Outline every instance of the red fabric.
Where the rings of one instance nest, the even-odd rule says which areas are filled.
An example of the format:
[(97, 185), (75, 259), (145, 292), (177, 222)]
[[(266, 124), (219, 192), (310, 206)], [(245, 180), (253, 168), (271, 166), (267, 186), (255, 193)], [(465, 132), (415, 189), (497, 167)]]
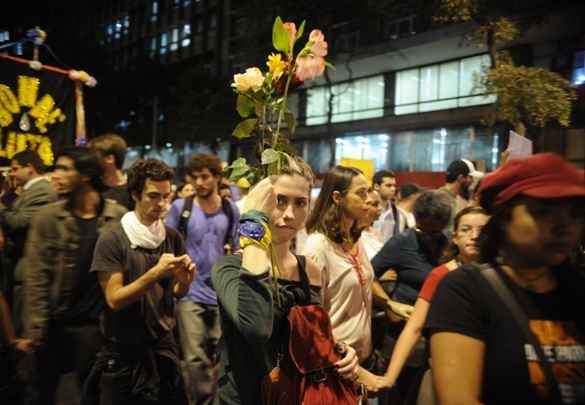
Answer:
[[(553, 153), (543, 153), (524, 158), (511, 160), (499, 169), (488, 175), (482, 180), (479, 191), (481, 195), (489, 195), (490, 198), (481, 198), (482, 207), (489, 208), (500, 205), (519, 195), (523, 195), (536, 198), (540, 198), (585, 197), (585, 172), (578, 169), (558, 155)], [(492, 190), (497, 190), (496, 196), (490, 196)]]
[[(288, 317), (290, 328), (289, 350), (284, 355), (279, 368), (273, 369), (268, 378), (263, 380), (261, 389), (264, 405), (326, 405), (330, 404), (347, 405), (356, 405), (360, 397), (352, 383), (339, 377), (334, 370), (334, 363), (341, 357), (336, 353), (330, 320), (326, 311), (319, 306), (313, 305), (306, 306), (295, 306), (291, 308)], [(323, 370), (322, 379), (318, 382), (306, 375), (318, 370)]]
[(418, 297), (430, 303), (433, 296), (439, 283), (442, 279), (449, 271), (448, 267), (444, 264), (433, 269), (429, 274), (426, 279), (420, 292)]

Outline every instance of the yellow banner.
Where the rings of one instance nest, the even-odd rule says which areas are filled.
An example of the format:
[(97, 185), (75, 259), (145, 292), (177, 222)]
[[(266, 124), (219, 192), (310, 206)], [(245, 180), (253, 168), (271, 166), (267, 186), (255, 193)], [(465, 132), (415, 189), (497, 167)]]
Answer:
[(370, 160), (349, 158), (342, 157), (340, 163), (343, 167), (344, 166), (354, 167), (362, 171), (364, 175), (368, 180), (369, 183), (371, 184), (375, 171), (375, 167), (374, 160)]

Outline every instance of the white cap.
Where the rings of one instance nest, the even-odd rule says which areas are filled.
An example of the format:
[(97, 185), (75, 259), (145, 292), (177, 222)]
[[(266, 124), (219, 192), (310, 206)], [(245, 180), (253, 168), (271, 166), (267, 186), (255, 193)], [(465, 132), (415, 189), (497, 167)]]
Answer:
[(481, 179), (482, 178), (485, 176), (485, 173), (477, 171), (476, 170), (474, 164), (470, 161), (466, 159), (459, 159), (462, 161), (466, 164), (469, 170), (469, 175), (475, 178)]

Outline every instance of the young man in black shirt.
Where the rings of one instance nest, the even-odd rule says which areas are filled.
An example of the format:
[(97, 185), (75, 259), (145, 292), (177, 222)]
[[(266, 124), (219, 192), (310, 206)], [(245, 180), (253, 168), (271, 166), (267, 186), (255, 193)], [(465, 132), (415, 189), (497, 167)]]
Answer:
[[(96, 247), (91, 271), (96, 272), (107, 302), (107, 308), (103, 315), (101, 327), (106, 342), (87, 386), (100, 387), (99, 400), (101, 404), (115, 405), (148, 403), (153, 404), (187, 404), (178, 364), (178, 350), (172, 331), (175, 325), (174, 308), (174, 299), (186, 294), (193, 278), (194, 266), (185, 251), (183, 240), (177, 231), (165, 226), (162, 220), (170, 202), (173, 171), (164, 162), (153, 159), (137, 161), (128, 171), (128, 188), (135, 203), (135, 210), (128, 213), (108, 233), (101, 236)], [(87, 391), (86, 395), (97, 395)]]
[(133, 209), (133, 202), (128, 191), (126, 175), (123, 172), (123, 167), (127, 151), (127, 146), (126, 142), (121, 136), (112, 133), (108, 133), (93, 138), (89, 143), (90, 148), (96, 151), (100, 158), (103, 169), (103, 181), (106, 188), (103, 193), (104, 197), (112, 199), (125, 207), (129, 210)]
[(33, 219), (26, 244), (25, 255), (23, 260), (25, 307), (24, 315), (25, 335), (36, 349), (35, 354), (37, 364), (39, 386), (32, 387), (40, 397), (43, 404), (53, 404), (57, 385), (61, 373), (71, 370), (76, 370), (80, 386), (85, 378), (101, 345), (99, 329), (99, 316), (104, 307), (104, 300), (95, 275), (89, 272), (95, 243), (108, 224), (119, 221), (126, 209), (112, 201), (106, 200), (100, 195), (102, 170), (97, 155), (87, 148), (73, 147), (64, 151), (57, 159), (56, 168), (60, 188), (69, 195), (66, 199), (42, 208)]

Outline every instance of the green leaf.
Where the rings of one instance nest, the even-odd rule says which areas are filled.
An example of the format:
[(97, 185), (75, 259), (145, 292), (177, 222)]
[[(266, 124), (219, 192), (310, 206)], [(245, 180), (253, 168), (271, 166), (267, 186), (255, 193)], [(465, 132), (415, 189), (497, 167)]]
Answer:
[(276, 50), (280, 51), (288, 55), (290, 52), (290, 36), (289, 32), (285, 29), (284, 25), (279, 16), (274, 21), (272, 38), (273, 46)]
[(278, 166), (277, 162), (275, 162), (268, 165), (267, 166), (267, 175), (270, 176), (274, 176), (279, 174)]
[(266, 165), (268, 165), (277, 161), (278, 161), (279, 157), (279, 152), (271, 148), (268, 148), (263, 151), (261, 158), (261, 164)]
[(240, 167), (233, 169), (229, 177), (231, 181), (232, 180), (237, 180), (247, 175), (250, 170), (250, 168), (247, 164), (243, 167)]
[(255, 128), (258, 120), (257, 118), (250, 118), (240, 122), (236, 127), (232, 133), (232, 135), (238, 139), (242, 139), (250, 137), (252, 132)]
[(242, 118), (247, 118), (254, 110), (254, 104), (252, 100), (248, 97), (244, 95), (240, 94), (237, 98), (237, 111)]
[(284, 116), (288, 128), (291, 134), (294, 133), (297, 125), (297, 121), (294, 115), (291, 111), (285, 111)]
[(288, 143), (279, 142), (274, 148), (276, 150), (280, 152), (282, 152), (289, 155), (290, 156), (298, 156), (299, 154), (297, 150), (292, 144)]
[(303, 33), (304, 33), (305, 25), (305, 20), (303, 20), (297, 32), (296, 39), (297, 40), (302, 37)]
[(245, 158), (241, 157), (243, 158), (239, 158), (232, 162), (232, 163), (229, 167), (229, 168), (234, 169), (247, 166), (247, 162)]

